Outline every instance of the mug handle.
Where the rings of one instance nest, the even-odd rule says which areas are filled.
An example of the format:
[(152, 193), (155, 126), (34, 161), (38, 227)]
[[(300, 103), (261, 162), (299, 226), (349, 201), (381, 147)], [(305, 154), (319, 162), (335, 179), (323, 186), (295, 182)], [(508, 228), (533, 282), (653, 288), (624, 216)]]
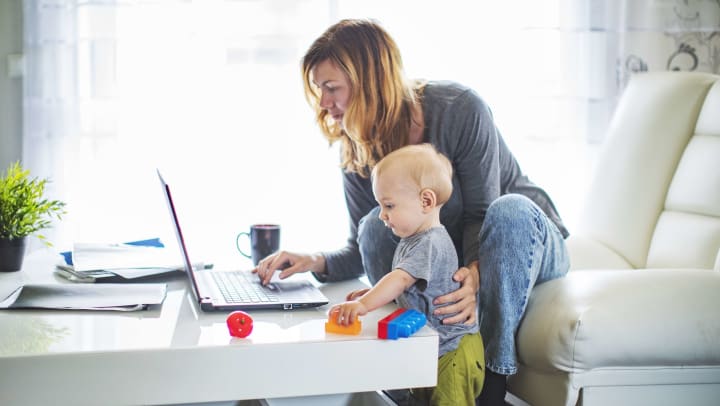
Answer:
[(244, 252), (240, 246), (240, 237), (244, 236), (248, 236), (248, 241), (250, 241), (250, 234), (247, 232), (240, 232), (236, 237), (236, 247), (239, 253), (248, 258), (251, 258), (251, 256)]

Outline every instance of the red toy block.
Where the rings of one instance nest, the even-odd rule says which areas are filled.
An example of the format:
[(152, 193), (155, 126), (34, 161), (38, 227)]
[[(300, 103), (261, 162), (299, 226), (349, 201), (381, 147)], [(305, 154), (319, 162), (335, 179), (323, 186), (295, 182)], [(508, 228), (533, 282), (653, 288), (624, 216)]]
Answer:
[(425, 315), (416, 310), (400, 308), (379, 321), (378, 324), (378, 338), (385, 339), (396, 339), (400, 337), (408, 337), (416, 332), (426, 324), (427, 320)]

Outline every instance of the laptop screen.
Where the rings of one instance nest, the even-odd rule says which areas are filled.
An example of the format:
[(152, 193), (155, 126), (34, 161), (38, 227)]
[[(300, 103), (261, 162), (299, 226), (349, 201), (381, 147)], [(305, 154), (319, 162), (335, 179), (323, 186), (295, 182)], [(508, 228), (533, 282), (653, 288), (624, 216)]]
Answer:
[(165, 198), (172, 220), (179, 247), (182, 254), (185, 269), (190, 279), (193, 286), (193, 291), (196, 298), (199, 301), (197, 281), (196, 281), (191, 262), (188, 255), (184, 239), (170, 190), (169, 185), (166, 183), (159, 170), (156, 170), (162, 187)]

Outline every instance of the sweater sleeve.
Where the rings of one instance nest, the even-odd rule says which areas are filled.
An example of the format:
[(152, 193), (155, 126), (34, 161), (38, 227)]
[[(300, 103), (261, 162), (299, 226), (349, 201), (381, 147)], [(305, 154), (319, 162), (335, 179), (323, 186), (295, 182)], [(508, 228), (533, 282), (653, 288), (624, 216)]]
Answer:
[(462, 264), (466, 265), (478, 259), (479, 251), (479, 234), (490, 204), (502, 195), (508, 193), (520, 193), (534, 201), (558, 227), (564, 237), (568, 234), (549, 196), (524, 175), (516, 159), (508, 147), (496, 126), (490, 109), (480, 96), (471, 89), (452, 83), (438, 83), (425, 92), (430, 95), (425, 99), (426, 121), (429, 126), (427, 140), (432, 143), (451, 160), (455, 172), (453, 198), (442, 208), (445, 212), (445, 224), (462, 259)]
[(326, 275), (315, 275), (317, 279), (323, 282), (329, 282), (345, 280), (358, 277), (364, 274), (361, 258), (357, 242), (358, 230), (358, 224), (365, 215), (377, 205), (372, 194), (372, 186), (369, 178), (362, 178), (359, 174), (343, 172), (343, 183), (345, 198), (350, 220), (350, 233), (345, 247), (335, 251), (323, 252), (326, 262)]
[(489, 205), (501, 195), (502, 186), (501, 171), (500, 137), (489, 108), (479, 96), (471, 90), (465, 90), (446, 111), (444, 121), (447, 128), (445, 133), (447, 145), (458, 178), (463, 204), (463, 261), (465, 265), (478, 259), (479, 233)]

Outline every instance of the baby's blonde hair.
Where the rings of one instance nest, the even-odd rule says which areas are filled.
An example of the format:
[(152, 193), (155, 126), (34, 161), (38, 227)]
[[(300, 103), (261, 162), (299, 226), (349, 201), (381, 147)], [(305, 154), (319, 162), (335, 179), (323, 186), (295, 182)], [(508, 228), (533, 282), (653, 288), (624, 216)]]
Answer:
[(377, 163), (372, 172), (373, 181), (385, 172), (400, 169), (407, 179), (415, 183), (419, 190), (430, 189), (436, 194), (438, 207), (449, 200), (453, 189), (452, 180), (453, 172), (452, 165), (448, 158), (439, 152), (430, 144), (421, 144), (405, 146), (390, 153)]

